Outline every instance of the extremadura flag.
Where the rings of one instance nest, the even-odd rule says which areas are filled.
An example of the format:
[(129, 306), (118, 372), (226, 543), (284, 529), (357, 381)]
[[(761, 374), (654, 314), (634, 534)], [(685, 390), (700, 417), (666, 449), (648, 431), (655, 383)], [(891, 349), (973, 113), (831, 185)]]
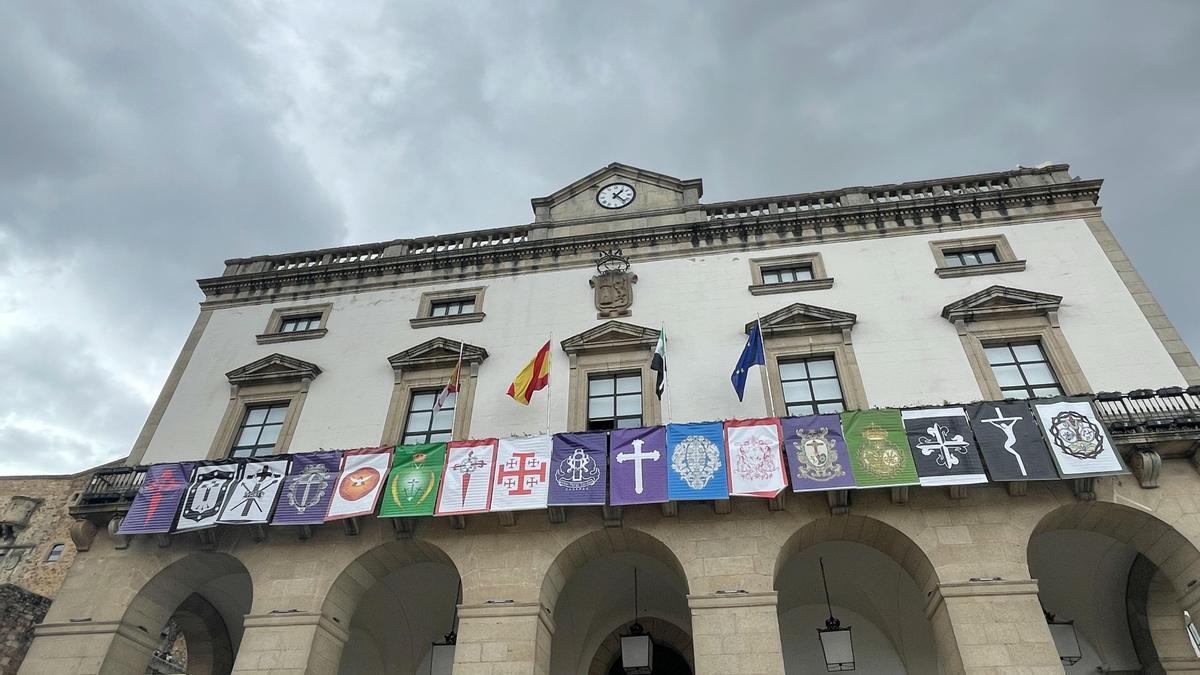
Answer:
[(397, 517), (433, 515), (446, 456), (446, 443), (399, 445), (393, 455), (392, 469), (389, 475), (379, 517)]

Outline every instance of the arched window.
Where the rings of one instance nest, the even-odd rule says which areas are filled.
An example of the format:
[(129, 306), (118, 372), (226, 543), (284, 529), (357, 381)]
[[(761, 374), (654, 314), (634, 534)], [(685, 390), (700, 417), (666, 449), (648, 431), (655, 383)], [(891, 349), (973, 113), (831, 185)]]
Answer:
[(47, 556), (46, 561), (49, 562), (56, 562), (60, 560), (63, 554), (65, 548), (65, 544), (59, 543), (52, 546)]

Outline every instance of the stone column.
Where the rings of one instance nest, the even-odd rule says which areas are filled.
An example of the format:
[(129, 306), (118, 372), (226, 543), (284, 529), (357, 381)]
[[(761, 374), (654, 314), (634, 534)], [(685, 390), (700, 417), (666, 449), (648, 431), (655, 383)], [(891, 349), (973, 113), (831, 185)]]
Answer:
[(1149, 588), (1147, 603), (1147, 610), (1149, 627), (1163, 672), (1176, 673), (1200, 673), (1200, 660), (1196, 657), (1183, 622), (1183, 610), (1187, 611), (1195, 624), (1200, 625), (1200, 585), (1193, 586), (1191, 590), (1180, 597), (1165, 576), (1159, 571), (1153, 578)]
[(290, 612), (292, 613), (248, 615), (243, 620), (244, 631), (232, 673), (238, 675), (337, 675), (343, 647), (349, 636), (346, 629), (320, 613), (310, 612)]
[(554, 628), (548, 612), (539, 602), (514, 602), (516, 603), (464, 605), (459, 606), (458, 638), (454, 658), (454, 675), (547, 675), (549, 671), (551, 640)]
[(948, 674), (995, 675), (1017, 671), (1031, 675), (1060, 675), (1064, 672), (1037, 596), (1038, 589), (1036, 580), (1016, 580), (1012, 581), (941, 583), (932, 591), (926, 609), (926, 615), (932, 623), (943, 667)]
[(720, 595), (688, 595), (692, 618), (693, 649), (697, 675), (783, 675), (784, 670), (777, 611), (777, 593), (773, 591)]
[(19, 671), (19, 675), (120, 675), (144, 672), (158, 643), (158, 630), (151, 634), (139, 626), (133, 626), (116, 621), (83, 621), (62, 623), (42, 623), (34, 628), (34, 639)]

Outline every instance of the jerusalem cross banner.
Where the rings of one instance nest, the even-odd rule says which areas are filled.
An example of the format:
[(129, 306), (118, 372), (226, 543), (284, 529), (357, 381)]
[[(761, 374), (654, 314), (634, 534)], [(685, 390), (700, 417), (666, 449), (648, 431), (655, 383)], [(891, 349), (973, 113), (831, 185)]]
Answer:
[(781, 444), (782, 430), (778, 418), (765, 418), (742, 420), (727, 420), (724, 424), (725, 443), (731, 495), (773, 498), (787, 487), (786, 472), (784, 468)]
[(433, 516), (446, 455), (446, 443), (399, 445), (393, 453), (392, 469), (387, 481), (379, 517)]
[(969, 425), (965, 410), (960, 407), (902, 411), (902, 418), (922, 486), (962, 485), (984, 483), (988, 482), (981, 458)]
[(218, 517), (234, 482), (240, 476), (241, 463), (226, 463), (215, 465), (199, 466), (195, 468), (191, 481), (184, 496), (176, 527), (176, 531), (186, 531), (207, 528), (216, 526)]
[(666, 448), (666, 431), (664, 427), (650, 427), (613, 430), (610, 434), (610, 452), (609, 456), (610, 490), (609, 504), (624, 505), (668, 502), (667, 476), (669, 463)]
[(805, 492), (855, 488), (855, 483), (841, 427), (841, 420), (836, 413), (801, 417), (786, 417), (780, 419), (790, 472), (790, 481), (794, 492)]
[(550, 436), (543, 434), (534, 436), (501, 439), (498, 445), (495, 474), (492, 484), (492, 495), (491, 512), (539, 509), (547, 507), (552, 445)]
[(188, 478), (195, 464), (185, 463), (156, 464), (149, 467), (142, 484), (119, 528), (117, 533), (121, 535), (138, 534), (165, 533), (171, 530), (181, 501), (188, 486)]
[(484, 440), (453, 441), (448, 444), (446, 460), (435, 513), (440, 516), (487, 512), (490, 508), (492, 495), (491, 483), (495, 466), (497, 439), (482, 439)]
[(551, 477), (547, 504), (551, 506), (570, 505), (602, 505), (606, 503), (607, 486), (606, 473), (608, 438), (605, 432), (567, 433), (554, 434), (552, 442)]
[(841, 413), (842, 427), (857, 487), (864, 488), (905, 486), (920, 484), (899, 411), (894, 409), (879, 409)]
[(1074, 478), (1123, 474), (1127, 471), (1105, 430), (1103, 424), (1097, 419), (1089, 399), (1080, 397), (1051, 399), (1048, 403), (1034, 402), (1033, 407), (1047, 439), (1055, 462), (1063, 478)]
[(240, 477), (234, 482), (217, 521), (222, 524), (266, 524), (270, 518), (288, 466), (287, 458), (263, 461), (250, 461), (245, 464)]
[(392, 447), (349, 450), (343, 452), (342, 466), (325, 520), (330, 521), (372, 514), (376, 509), (390, 466)]
[(668, 476), (668, 493), (671, 500), (703, 500), (728, 498), (728, 475), (724, 459), (724, 431), (722, 422), (671, 424), (667, 426), (667, 445), (670, 462)]
[(323, 522), (332, 498), (341, 463), (341, 453), (336, 450), (291, 455), (291, 467), (282, 484), (274, 515), (271, 525), (315, 525)]
[(974, 435), (984, 459), (988, 473), (993, 481), (1055, 480), (1059, 477), (1033, 414), (1027, 402), (999, 401), (989, 401), (970, 405), (967, 409)]

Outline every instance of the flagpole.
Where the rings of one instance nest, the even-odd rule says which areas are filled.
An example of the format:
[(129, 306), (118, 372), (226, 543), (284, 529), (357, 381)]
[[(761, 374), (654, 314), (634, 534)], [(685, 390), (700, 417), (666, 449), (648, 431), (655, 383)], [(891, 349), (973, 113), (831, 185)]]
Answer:
[(756, 314), (758, 331), (760, 339), (760, 346), (763, 356), (763, 363), (764, 371), (767, 381), (767, 386), (770, 408), (770, 415), (776, 416), (775, 404), (773, 394), (773, 389), (769, 369), (769, 362), (765, 347), (765, 340), (761, 323), (761, 315)]
[(551, 434), (552, 389), (553, 374), (552, 370), (553, 334), (551, 330), (549, 337), (549, 347), (546, 358), (548, 362), (547, 367), (548, 371), (547, 384), (547, 435)]
[(458, 402), (458, 395), (462, 389), (462, 374), (461, 369), (464, 344), (460, 339), (460, 349), (455, 368), (458, 380), (455, 384), (457, 388), (454, 393), (456, 398), (455, 404), (452, 415), (451, 436), (451, 440), (459, 440), (454, 438), (456, 421), (457, 421)]
[(660, 323), (660, 330), (663, 337), (663, 344), (664, 390), (667, 401), (667, 422), (672, 423), (671, 404), (671, 378), (667, 369), (666, 356), (666, 347), (667, 339), (665, 333), (665, 322)]

